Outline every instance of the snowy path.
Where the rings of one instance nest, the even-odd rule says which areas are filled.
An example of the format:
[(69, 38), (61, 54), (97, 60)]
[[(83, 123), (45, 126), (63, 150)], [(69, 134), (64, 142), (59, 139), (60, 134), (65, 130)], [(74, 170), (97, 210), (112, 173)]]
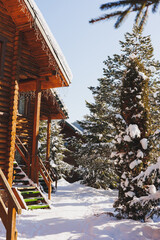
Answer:
[[(116, 197), (116, 191), (108, 190), (110, 191), (98, 190), (83, 186), (78, 183), (70, 184), (61, 179), (57, 193), (52, 195), (51, 210), (45, 210), (23, 211), (23, 214), (17, 218), (18, 240), (28, 240), (32, 239), (37, 240), (160, 240), (160, 222), (150, 223), (141, 223), (136, 221), (126, 220), (117, 220), (104, 214), (99, 215), (100, 213), (109, 212), (113, 212), (112, 204)], [(5, 231), (0, 221), (0, 240), (5, 240)]]

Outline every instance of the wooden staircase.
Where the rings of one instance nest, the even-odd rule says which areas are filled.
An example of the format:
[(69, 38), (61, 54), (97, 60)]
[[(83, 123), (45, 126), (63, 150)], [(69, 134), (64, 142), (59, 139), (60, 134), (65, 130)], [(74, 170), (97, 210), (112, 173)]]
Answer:
[(4, 188), (7, 195), (8, 202), (7, 207), (5, 203), (5, 202), (1, 196), (0, 197), (0, 217), (4, 226), (6, 230), (6, 240), (17, 240), (17, 235), (18, 233), (16, 227), (16, 213), (19, 214), (21, 214), (21, 207), (14, 194), (3, 172), (0, 167), (0, 182), (2, 183), (3, 187)]
[(27, 210), (50, 208), (49, 204), (47, 200), (38, 186), (34, 183), (28, 177), (22, 169), (21, 166), (20, 167), (16, 161), (14, 163), (14, 178), (12, 187), (14, 192), (20, 204), (23, 209), (29, 209)]
[[(48, 197), (49, 201), (51, 199), (51, 195), (53, 179), (54, 179), (55, 183), (55, 188), (57, 188), (57, 176), (52, 172), (48, 172), (48, 171), (45, 166), (41, 159), (37, 156), (36, 157), (37, 166), (36, 169), (34, 169), (37, 173), (36, 175), (38, 176), (40, 174), (45, 182), (47, 186), (48, 190)], [(31, 157), (28, 151), (18, 136), (16, 136), (16, 142), (15, 146), (23, 160), (25, 164), (26, 169), (25, 171), (28, 177), (29, 176), (30, 176), (32, 166), (31, 161)], [(38, 177), (37, 179), (37, 185), (38, 183)], [(18, 179), (17, 182), (19, 181)], [(24, 183), (25, 185), (25, 182)]]

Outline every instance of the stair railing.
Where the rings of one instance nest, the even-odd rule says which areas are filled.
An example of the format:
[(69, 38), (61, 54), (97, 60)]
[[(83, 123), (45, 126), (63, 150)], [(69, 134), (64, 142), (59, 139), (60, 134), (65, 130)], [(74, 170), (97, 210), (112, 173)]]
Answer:
[[(51, 193), (52, 189), (51, 187), (52, 181), (52, 177), (51, 179), (50, 175), (42, 161), (38, 156), (36, 156), (38, 165), (38, 167), (37, 171), (39, 171), (43, 178), (48, 188), (48, 198), (50, 201), (51, 197)], [(16, 141), (15, 146), (18, 151), (23, 159), (27, 165), (28, 172), (27, 173), (28, 177), (30, 174), (30, 159), (31, 159), (30, 155), (28, 151), (25, 147), (21, 140), (20, 140), (18, 136), (16, 136)], [(23, 150), (21, 150), (21, 148), (17, 145), (20, 144), (20, 146), (21, 146)]]
[(58, 176), (57, 174), (51, 166), (49, 169), (49, 173), (52, 179), (52, 181), (56, 182), (55, 183), (55, 187), (57, 190), (57, 186)]
[(7, 194), (8, 200), (8, 211), (7, 209), (4, 202), (0, 195), (0, 216), (2, 220), (2, 222), (6, 230), (6, 240), (17, 240), (17, 237), (18, 233), (16, 227), (16, 213), (19, 214), (21, 214), (21, 208), (10, 186), (2, 170), (0, 168), (0, 181), (2, 184)]
[(37, 156), (37, 160), (39, 167), (40, 174), (41, 174), (48, 188), (48, 198), (50, 201), (51, 197), (51, 195), (52, 187), (51, 189), (52, 180), (49, 173), (46, 168), (41, 159)]
[[(16, 134), (16, 139), (15, 146), (21, 156), (27, 165), (27, 175), (30, 176), (30, 155), (28, 151), (18, 136)], [(20, 144), (21, 148), (19, 146)]]

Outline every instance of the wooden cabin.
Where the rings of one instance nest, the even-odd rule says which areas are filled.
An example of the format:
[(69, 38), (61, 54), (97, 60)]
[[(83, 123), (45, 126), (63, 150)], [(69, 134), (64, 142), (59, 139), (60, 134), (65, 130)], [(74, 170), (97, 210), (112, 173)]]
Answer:
[[(27, 151), (27, 153), (30, 157), (30, 158), (28, 163), (26, 158), (26, 167), (25, 171), (30, 178), (35, 182), (38, 184), (38, 172), (35, 171), (35, 167), (37, 167), (33, 165), (36, 164), (34, 159), (31, 159), (34, 139), (33, 129), (34, 123), (35, 98), (36, 96), (35, 91), (32, 91), (28, 92), (22, 92), (19, 94), (18, 113), (17, 118), (16, 133), (16, 146), (17, 148), (17, 143), (21, 149), (25, 147)], [(56, 90), (52, 89), (48, 89), (46, 90), (42, 90), (41, 95), (40, 119), (41, 120), (46, 120), (48, 124), (47, 137), (46, 157), (46, 161), (47, 163), (50, 155), (50, 128), (51, 120), (60, 119), (65, 119), (69, 116), (68, 115), (67, 111), (62, 101), (56, 91)], [(17, 150), (21, 150), (18, 147)], [(17, 140), (21, 140), (18, 142)]]
[(35, 91), (35, 99), (34, 120), (32, 145), (32, 155), (35, 155), (36, 151), (36, 147), (35, 136), (37, 138), (40, 113), (41, 91), (47, 89), (68, 86), (71, 80), (71, 73), (53, 37), (49, 31), (34, 2), (30, 0), (0, 0), (0, 12), (1, 16), (0, 27), (1, 60), (0, 93), (0, 116), (1, 114), (0, 123), (0, 166), (7, 178), (10, 185), (12, 185), (13, 168), (13, 164), (15, 148), (15, 141), (17, 117), (18, 101), (19, 92), (24, 92)]
[(74, 125), (75, 124), (69, 123), (64, 117), (64, 119), (60, 121), (60, 126), (61, 124), (62, 129), (61, 133), (63, 134), (65, 143), (67, 148), (69, 151), (66, 152), (63, 161), (73, 166), (77, 167), (77, 164), (74, 158), (73, 157), (72, 152), (74, 152), (74, 148), (70, 146), (68, 146), (68, 142), (67, 144), (68, 139), (75, 137), (77, 140), (80, 139), (82, 140), (83, 138), (83, 132), (80, 128), (80, 125), (79, 128)]
[(18, 135), (22, 143), (30, 154), (31, 158), (28, 165), (30, 169), (30, 175), (33, 181), (37, 183), (37, 174), (34, 170), (37, 166), (37, 146), (39, 127), (39, 119), (48, 119), (48, 135), (49, 133), (51, 119), (61, 119), (66, 118), (66, 114), (63, 108), (58, 102), (51, 88), (66, 87), (70, 84), (72, 76), (70, 69), (58, 45), (40, 12), (33, 0), (0, 0), (0, 171), (0, 188), (4, 184), (7, 193), (12, 204), (8, 205), (12, 207), (7, 214), (0, 195), (0, 216), (7, 230), (7, 239), (16, 239), (13, 225), (8, 223), (7, 216), (13, 221), (15, 215), (15, 211), (20, 212), (18, 204), (10, 189), (13, 179), (13, 166), (15, 155), (16, 145), (16, 134)]
[(72, 167), (72, 171), (68, 174), (66, 174), (65, 178), (68, 182), (72, 183), (81, 180), (83, 178), (76, 169), (78, 166), (76, 159), (77, 161), (77, 156), (74, 154), (76, 150), (74, 146), (70, 144), (71, 138), (72, 140), (72, 144), (74, 141), (74, 145), (77, 141), (79, 141), (83, 142), (83, 130), (79, 125), (79, 124), (70, 123), (66, 120), (64, 119), (59, 121), (62, 129), (61, 132), (63, 135), (64, 140), (66, 148), (69, 150), (64, 153), (64, 156), (63, 161), (70, 165)]

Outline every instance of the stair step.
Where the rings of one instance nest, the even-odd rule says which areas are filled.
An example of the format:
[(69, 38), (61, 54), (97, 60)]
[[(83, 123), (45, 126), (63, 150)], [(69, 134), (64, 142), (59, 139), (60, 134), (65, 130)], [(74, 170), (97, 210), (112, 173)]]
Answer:
[(16, 183), (28, 184), (30, 182), (28, 180), (18, 179), (14, 179), (13, 182)]
[(18, 165), (15, 161), (14, 166), (14, 171), (13, 178), (14, 178), (13, 182), (13, 186), (17, 189), (17, 193), (19, 197), (22, 201), (23, 208), (26, 209), (28, 208), (28, 210), (41, 209), (49, 209), (50, 207), (47, 201), (43, 195), (41, 191), (37, 186), (36, 184), (35, 184), (28, 178), (23, 169), (26, 166)]
[(23, 200), (27, 203), (30, 202), (35, 202), (40, 200), (44, 200), (44, 198), (42, 197), (38, 197), (36, 198), (28, 198)]
[(31, 190), (31, 191), (36, 189), (36, 187), (32, 186), (27, 186), (23, 187), (20, 187), (16, 188), (20, 191), (24, 191), (23, 190), (27, 191)]
[(21, 194), (23, 195), (28, 194), (26, 195), (33, 194), (37, 194), (41, 192), (37, 190), (35, 191), (22, 191)]
[(14, 168), (14, 172), (19, 173), (22, 171), (20, 168)]
[(28, 209), (32, 210), (35, 209), (39, 209), (50, 208), (49, 205), (32, 205), (28, 206)]
[(14, 173), (13, 176), (15, 176), (17, 179), (17, 177), (20, 178), (24, 178), (25, 176), (25, 174), (21, 173)]
[(26, 168), (26, 165), (19, 164), (18, 166), (21, 168)]

